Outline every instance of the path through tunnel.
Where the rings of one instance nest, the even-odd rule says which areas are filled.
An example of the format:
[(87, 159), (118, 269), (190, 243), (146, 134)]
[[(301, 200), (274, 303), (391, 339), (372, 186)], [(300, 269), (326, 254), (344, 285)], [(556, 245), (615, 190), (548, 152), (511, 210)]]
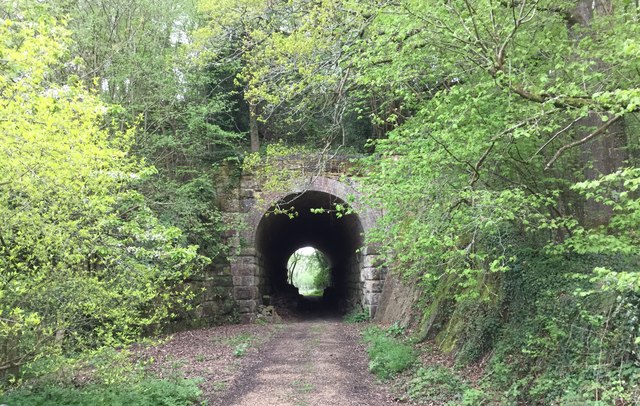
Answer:
[[(266, 305), (268, 301), (279, 307), (287, 307), (279, 310), (299, 315), (330, 315), (343, 314), (353, 309), (360, 303), (362, 295), (362, 285), (360, 280), (361, 256), (358, 250), (362, 244), (362, 234), (363, 228), (358, 215), (354, 213), (346, 214), (336, 212), (336, 205), (346, 206), (343, 200), (328, 193), (316, 191), (307, 191), (302, 193), (286, 196), (261, 219), (256, 234), (256, 249), (260, 271), (259, 291)], [(330, 272), (329, 285), (320, 298), (310, 298), (301, 296), (295, 287), (288, 282), (287, 273), (287, 263), (292, 254), (301, 247), (312, 247), (322, 252), (328, 260)], [(278, 210), (294, 214), (293, 218), (287, 214), (273, 213), (276, 206)]]

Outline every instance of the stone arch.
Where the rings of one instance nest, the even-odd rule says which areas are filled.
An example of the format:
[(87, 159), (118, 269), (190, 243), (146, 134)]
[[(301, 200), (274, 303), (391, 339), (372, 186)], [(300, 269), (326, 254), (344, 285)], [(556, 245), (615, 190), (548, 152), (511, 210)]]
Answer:
[(265, 214), (274, 203), (282, 200), (289, 195), (300, 194), (306, 192), (322, 192), (336, 197), (346, 202), (350, 201), (352, 196), (356, 198), (352, 205), (355, 211), (359, 216), (363, 231), (365, 234), (374, 227), (376, 215), (367, 207), (361, 204), (357, 198), (361, 196), (354, 182), (341, 181), (325, 176), (317, 176), (306, 183), (299, 183), (289, 190), (278, 193), (269, 194), (262, 205), (253, 205), (250, 210), (247, 216), (247, 233), (242, 236), (247, 241), (254, 241), (256, 232), (260, 222)]
[[(283, 282), (277, 267), (282, 267), (283, 259), (302, 246), (311, 245), (326, 253), (336, 265), (332, 271), (338, 283), (336, 291), (346, 308), (361, 306), (373, 316), (376, 311), (384, 277), (383, 271), (377, 268), (375, 250), (370, 247), (361, 248), (364, 235), (375, 225), (376, 213), (367, 207), (357, 202), (358, 192), (354, 182), (342, 181), (326, 176), (316, 176), (309, 181), (303, 182), (287, 191), (270, 194), (260, 205), (253, 197), (260, 187), (247, 178), (242, 182), (245, 186), (250, 185), (253, 189), (244, 188), (245, 229), (240, 235), (243, 246), (238, 256), (232, 259), (231, 268), (235, 296), (243, 321), (250, 321), (265, 297)], [(308, 212), (308, 208), (325, 204), (321, 199), (337, 202), (357, 201), (351, 205), (355, 213), (343, 217), (341, 221), (305, 214), (289, 222), (281, 217), (273, 216), (265, 217), (265, 213), (277, 202), (288, 202), (293, 196), (295, 204), (302, 205), (304, 214)]]

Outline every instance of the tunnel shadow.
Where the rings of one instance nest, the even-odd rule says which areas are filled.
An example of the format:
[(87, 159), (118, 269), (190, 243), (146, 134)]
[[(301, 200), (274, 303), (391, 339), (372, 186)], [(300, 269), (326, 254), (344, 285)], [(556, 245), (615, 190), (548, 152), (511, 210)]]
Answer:
[[(324, 192), (314, 191), (307, 192), (287, 196), (271, 208), (260, 221), (256, 234), (255, 246), (260, 271), (258, 285), (263, 304), (274, 306), (279, 314), (284, 318), (302, 319), (339, 317), (359, 305), (362, 295), (362, 284), (360, 280), (361, 256), (358, 251), (362, 244), (362, 224), (357, 214), (353, 213), (347, 214), (336, 212), (336, 205), (346, 206), (346, 202), (335, 196)], [(330, 267), (330, 283), (321, 297), (302, 296), (294, 286), (287, 282), (287, 263), (291, 255), (300, 248), (309, 246), (318, 249), (327, 257)]]

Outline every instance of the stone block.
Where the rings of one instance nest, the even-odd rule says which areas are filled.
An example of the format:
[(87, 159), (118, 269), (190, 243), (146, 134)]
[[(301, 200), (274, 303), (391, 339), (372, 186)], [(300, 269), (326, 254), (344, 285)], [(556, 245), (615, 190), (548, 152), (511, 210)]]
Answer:
[(375, 315), (377, 311), (378, 306), (376, 305), (368, 305), (368, 313), (371, 319), (372, 318), (375, 316)]
[(368, 280), (364, 282), (364, 288), (365, 292), (369, 292), (376, 293), (382, 292), (383, 284), (383, 282), (374, 280)]
[(242, 246), (240, 250), (240, 255), (243, 256), (254, 256), (254, 258), (257, 254), (257, 252), (255, 248), (248, 246)]
[(376, 255), (365, 255), (363, 258), (363, 267), (366, 268), (374, 268), (379, 267), (382, 263), (382, 261), (380, 257)]
[(381, 272), (379, 268), (371, 267), (367, 267), (362, 270), (362, 281), (369, 280), (380, 280), (381, 278)]
[(202, 295), (203, 301), (219, 301), (230, 300), (232, 297), (232, 288), (228, 287), (209, 287), (204, 290)]
[(241, 245), (241, 239), (239, 235), (233, 235), (225, 238), (225, 243), (230, 247), (230, 251), (234, 253), (234, 249), (238, 249)]
[(379, 299), (379, 293), (366, 293), (365, 296), (365, 305), (378, 305)]
[(243, 313), (255, 313), (257, 308), (257, 304), (255, 300), (237, 300), (236, 302), (237, 304), (238, 312), (242, 314)]
[(231, 264), (231, 272), (233, 276), (256, 276), (258, 272), (258, 268), (257, 265), (253, 265), (237, 263)]
[(241, 313), (240, 316), (240, 323), (243, 324), (252, 324), (254, 323), (256, 318), (256, 314), (254, 313)]
[(230, 265), (226, 264), (216, 268), (216, 275), (223, 276), (230, 276), (231, 274), (231, 269)]
[(380, 252), (379, 246), (376, 244), (371, 244), (366, 246), (365, 246), (362, 251), (363, 255), (365, 256), (378, 255)]
[(257, 182), (254, 177), (245, 175), (244, 177), (243, 175), (240, 181), (240, 187), (243, 189), (253, 189), (257, 188)]
[(196, 317), (200, 319), (208, 318), (214, 316), (218, 313), (219, 307), (216, 302), (205, 302), (196, 308)]
[(257, 258), (254, 256), (256, 255), (251, 255), (247, 256), (242, 256), (238, 257), (237, 262), (242, 264), (249, 265), (257, 265)]
[(255, 276), (234, 276), (233, 279), (233, 285), (238, 287), (243, 286), (255, 286), (257, 281)]
[(251, 286), (249, 287), (243, 286), (241, 287), (234, 287), (234, 298), (237, 300), (256, 300), (259, 295), (258, 288)]
[(238, 196), (230, 195), (226, 195), (228, 196), (223, 196), (220, 200), (220, 207), (221, 211), (228, 213), (240, 213), (240, 200)]
[(210, 284), (211, 286), (220, 287), (229, 287), (233, 286), (232, 276), (228, 275), (221, 275), (219, 276), (215, 276), (211, 278)]
[(256, 199), (252, 198), (242, 198), (240, 202), (240, 206), (241, 212), (246, 213), (250, 211), (255, 205)]
[(241, 189), (239, 195), (241, 199), (249, 198), (253, 198), (255, 197), (255, 193), (253, 189)]

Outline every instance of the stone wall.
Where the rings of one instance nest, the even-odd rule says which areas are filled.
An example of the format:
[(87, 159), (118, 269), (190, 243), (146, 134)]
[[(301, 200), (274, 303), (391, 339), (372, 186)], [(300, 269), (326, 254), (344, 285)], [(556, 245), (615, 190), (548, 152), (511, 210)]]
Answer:
[[(323, 192), (345, 201), (351, 196), (359, 196), (356, 183), (344, 177), (344, 161), (335, 159), (327, 163), (322, 171), (312, 171), (313, 175), (293, 183), (291, 190), (283, 190), (262, 199), (257, 199), (258, 194), (265, 194), (255, 176), (243, 172), (235, 183), (223, 182), (225, 189), (219, 192), (221, 209), (228, 224), (238, 224), (237, 228), (230, 232), (227, 239), (231, 249), (230, 262), (222, 271), (222, 275), (229, 272), (231, 285), (225, 280), (221, 286), (211, 287), (212, 291), (218, 292), (223, 285), (234, 299), (241, 322), (250, 322), (254, 320), (258, 306), (262, 304), (263, 296), (268, 292), (269, 280), (264, 270), (263, 254), (256, 249), (256, 233), (260, 222), (271, 205), (288, 195), (309, 191)], [(384, 280), (384, 273), (378, 266), (375, 250), (366, 246), (348, 266), (356, 270), (343, 287), (349, 291), (349, 296), (356, 298), (351, 307), (361, 306), (373, 317), (377, 308)], [(377, 214), (366, 207), (356, 203), (354, 207), (365, 235), (374, 225)], [(227, 168), (226, 177), (233, 171)]]

